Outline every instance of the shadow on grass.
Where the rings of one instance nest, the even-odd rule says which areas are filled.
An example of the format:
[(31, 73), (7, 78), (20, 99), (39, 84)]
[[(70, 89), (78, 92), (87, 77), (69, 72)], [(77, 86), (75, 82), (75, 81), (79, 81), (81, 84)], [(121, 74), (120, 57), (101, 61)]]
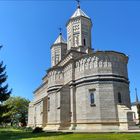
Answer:
[(66, 133), (56, 132), (51, 133), (53, 132), (47, 132), (37, 133), (33, 134), (32, 132), (20, 131), (14, 131), (10, 130), (4, 131), (6, 130), (1, 130), (0, 133), (0, 140), (18, 140), (32, 138), (38, 138), (38, 139), (42, 137), (47, 137), (45, 138), (50, 137), (54, 137), (62, 135), (70, 135), (70, 133)]

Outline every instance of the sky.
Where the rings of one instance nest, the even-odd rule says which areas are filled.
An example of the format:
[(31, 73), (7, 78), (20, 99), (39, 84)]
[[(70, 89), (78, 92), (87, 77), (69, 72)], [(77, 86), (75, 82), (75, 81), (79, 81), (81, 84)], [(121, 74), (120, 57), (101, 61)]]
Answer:
[[(66, 23), (76, 9), (77, 3), (73, 0), (28, 0), (24, 1), (20, 0), (10, 1), (7, 0), (3, 1), (0, 0), (0, 42), (3, 46), (0, 52), (0, 60), (3, 60), (7, 67), (8, 80), (9, 88), (13, 89), (12, 95), (17, 96), (21, 96), (26, 98), (32, 101), (33, 95), (33, 91), (40, 85), (42, 81), (42, 77), (46, 74), (46, 70), (50, 67), (50, 47), (56, 39), (59, 33), (58, 27), (63, 27), (63, 35), (66, 40)], [(135, 89), (137, 87), (139, 99), (140, 97), (140, 56), (140, 1), (136, 0), (81, 0), (81, 8), (91, 19), (93, 23), (92, 32), (92, 47), (96, 50), (112, 50), (122, 52), (129, 56), (128, 70), (129, 74), (130, 86), (131, 101), (135, 101)]]

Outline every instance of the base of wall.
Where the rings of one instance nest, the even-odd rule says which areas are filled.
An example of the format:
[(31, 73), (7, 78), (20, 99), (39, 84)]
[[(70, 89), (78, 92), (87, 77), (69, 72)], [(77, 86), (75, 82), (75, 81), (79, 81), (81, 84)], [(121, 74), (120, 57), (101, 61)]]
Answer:
[(38, 124), (34, 125), (35, 124), (31, 124), (29, 125), (28, 123), (27, 127), (35, 128), (38, 127), (42, 128), (42, 124)]
[(134, 128), (132, 127), (136, 125), (135, 124), (130, 122), (121, 122), (123, 123), (119, 122), (121, 123), (112, 123), (112, 124), (110, 123), (106, 124), (108, 123), (103, 124), (105, 123), (81, 123), (71, 124), (70, 127), (63, 127), (59, 125), (61, 124), (47, 124), (46, 128), (45, 126), (44, 129), (45, 130), (51, 130), (49, 131), (54, 130), (74, 130), (72, 131), (76, 130), (89, 131), (87, 130), (92, 131), (120, 131), (124, 130), (122, 131), (127, 130), (125, 131), (130, 130), (132, 129), (130, 128)]
[(113, 122), (111, 123), (107, 122), (109, 123), (105, 123), (97, 122), (99, 123), (95, 122), (97, 123), (71, 123), (71, 126), (69, 127), (63, 127), (61, 126), (60, 128), (60, 124), (48, 124), (44, 129), (44, 131), (51, 132), (62, 132), (83, 133), (95, 133), (93, 132), (98, 133), (98, 132), (101, 133), (129, 133), (140, 132), (140, 128), (137, 126), (132, 122), (121, 122), (113, 123)]
[(133, 122), (128, 122), (124, 123), (126, 122), (121, 122), (119, 126), (119, 130), (131, 130), (136, 126), (135, 122), (131, 121)]
[(95, 124), (91, 123), (89, 124), (76, 124), (75, 126), (71, 125), (72, 126), (68, 129), (71, 130), (87, 130), (85, 131), (90, 130), (119, 130), (119, 126), (118, 125), (114, 125), (106, 124), (107, 125), (101, 124), (97, 124), (93, 123)]
[(49, 130), (59, 130), (60, 126), (60, 124), (47, 124), (46, 127), (45, 126), (43, 130), (46, 130), (44, 131)]

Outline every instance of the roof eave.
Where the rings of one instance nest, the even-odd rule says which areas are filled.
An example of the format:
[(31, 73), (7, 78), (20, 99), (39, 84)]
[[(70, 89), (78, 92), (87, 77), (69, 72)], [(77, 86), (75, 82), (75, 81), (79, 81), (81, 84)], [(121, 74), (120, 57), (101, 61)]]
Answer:
[(70, 18), (66, 23), (66, 27), (68, 25), (70, 21), (77, 19), (82, 17), (87, 19), (90, 20), (92, 26), (92, 22), (91, 18), (89, 18), (81, 15), (76, 17)]
[(65, 45), (67, 45), (67, 43), (61, 42), (62, 43), (52, 44), (50, 48), (51, 50), (52, 48), (52, 47), (64, 44)]

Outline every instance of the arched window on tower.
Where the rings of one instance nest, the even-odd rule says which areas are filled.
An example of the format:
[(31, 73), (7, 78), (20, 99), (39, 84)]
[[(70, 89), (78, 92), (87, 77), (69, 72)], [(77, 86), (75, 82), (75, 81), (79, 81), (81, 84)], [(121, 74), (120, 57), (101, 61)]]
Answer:
[(120, 103), (122, 103), (122, 99), (121, 94), (122, 93), (118, 92), (118, 103), (122, 104)]
[(79, 44), (79, 36), (77, 35), (75, 36), (74, 37), (74, 45), (76, 48)]
[(56, 65), (59, 61), (59, 55), (57, 53), (56, 58)]
[(84, 46), (86, 46), (86, 39), (84, 37), (83, 42)]

